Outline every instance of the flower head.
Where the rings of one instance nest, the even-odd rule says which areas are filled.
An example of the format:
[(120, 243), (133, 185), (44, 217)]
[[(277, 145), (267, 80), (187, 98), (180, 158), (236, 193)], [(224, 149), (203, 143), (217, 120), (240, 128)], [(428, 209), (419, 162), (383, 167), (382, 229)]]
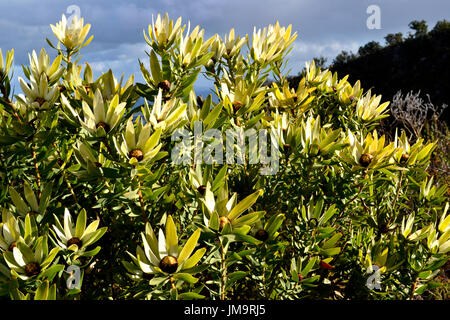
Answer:
[(237, 203), (237, 193), (234, 193), (229, 200), (227, 187), (221, 188), (216, 200), (208, 182), (206, 188), (205, 196), (200, 200), (205, 204), (206, 210), (204, 217), (205, 225), (214, 230), (217, 230), (223, 233), (227, 233), (231, 232), (235, 229), (247, 233), (251, 228), (250, 226), (260, 220), (260, 218), (266, 213), (263, 211), (252, 212), (244, 215), (242, 214), (246, 211), (255, 203), (260, 195), (262, 195), (262, 190), (257, 191), (244, 198), (241, 202)]
[(150, 123), (155, 130), (161, 128), (163, 132), (173, 132), (184, 118), (185, 118), (187, 105), (186, 103), (180, 104), (178, 99), (174, 98), (167, 101), (163, 102), (162, 95), (162, 89), (159, 89), (158, 94), (155, 98), (155, 100), (151, 110), (146, 100), (144, 100), (144, 105), (142, 109), (143, 114), (145, 119)]
[(3, 256), (8, 266), (11, 270), (11, 274), (23, 280), (25, 280), (38, 275), (47, 268), (54, 260), (60, 248), (58, 247), (54, 248), (48, 253), (47, 237), (39, 237), (34, 245), (30, 246), (22, 242), (17, 242), (17, 246), (13, 248), (12, 252), (8, 251), (3, 252)]
[(13, 62), (14, 54), (14, 50), (12, 49), (11, 51), (7, 51), (6, 58), (6, 60), (4, 60), (3, 55), (1, 49), (0, 50), (0, 82), (3, 81), (3, 78), (6, 77), (9, 73), (11, 69)]
[(90, 29), (91, 25), (89, 24), (84, 25), (84, 19), (79, 17), (75, 15), (72, 19), (69, 25), (65, 15), (63, 13), (61, 21), (60, 21), (55, 25), (50, 25), (53, 32), (60, 42), (69, 50), (73, 50), (80, 47), (88, 44), (91, 40), (93, 36), (83, 45), (83, 44)]
[(300, 141), (304, 151), (303, 152), (308, 154), (315, 155), (319, 153), (323, 155), (332, 154), (338, 149), (343, 146), (339, 138), (341, 133), (341, 129), (332, 130), (327, 128), (327, 125), (322, 126), (321, 124), (320, 115), (315, 118), (311, 116), (306, 121), (302, 121), (301, 125), (301, 129), (300, 133), (298, 137)]
[(39, 200), (39, 202), (31, 186), (28, 182), (24, 181), (23, 183), (24, 189), (25, 201), (22, 197), (11, 185), (9, 188), (9, 193), (16, 210), (16, 213), (23, 217), (29, 214), (33, 216), (41, 216), (41, 217), (45, 214), (48, 204), (51, 193), (52, 187), (51, 183), (46, 184)]
[(149, 223), (146, 224), (145, 233), (141, 233), (144, 248), (138, 246), (136, 257), (130, 254), (133, 260), (141, 269), (145, 274), (152, 274), (156, 273), (171, 274), (183, 271), (194, 267), (206, 252), (206, 248), (197, 249), (193, 254), (202, 230), (198, 229), (189, 237), (181, 251), (178, 245), (178, 239), (176, 227), (171, 216), (168, 216), (166, 221), (165, 234), (161, 228), (157, 237)]
[[(30, 84), (26, 83), (23, 78), (19, 77), (19, 83), (25, 95), (25, 101), (21, 101), (33, 109), (38, 111), (41, 110), (45, 110), (53, 107), (59, 96), (59, 89), (57, 84), (50, 86), (48, 80), (47, 76), (44, 72), (36, 80), (33, 76), (30, 80)], [(18, 99), (23, 99), (19, 96), (17, 96)]]
[(290, 24), (287, 28), (283, 27), (280, 27), (278, 20), (275, 25), (276, 26), (271, 25), (257, 31), (255, 26), (252, 39), (252, 45), (250, 48), (251, 57), (259, 64), (264, 65), (272, 62), (281, 58), (288, 48), (293, 42), (297, 36), (295, 32), (291, 37), (291, 31), (292, 27)]
[(18, 220), (7, 210), (3, 208), (2, 217), (2, 222), (0, 225), (0, 251), (11, 251), (12, 253), (14, 247), (16, 247), (18, 242), (24, 242), (19, 226)]
[(399, 138), (396, 130), (394, 142), (395, 151), (393, 157), (393, 161), (401, 165), (408, 165), (421, 164), (426, 162), (429, 158), (435, 146), (435, 143), (429, 143), (423, 146), (423, 139), (421, 138), (417, 140), (415, 144), (411, 146), (406, 135), (405, 131), (403, 130)]
[(373, 122), (381, 119), (388, 116), (385, 114), (389, 105), (389, 102), (386, 102), (380, 105), (381, 95), (377, 96), (378, 95), (371, 95), (371, 90), (370, 90), (357, 101), (356, 108), (356, 114), (359, 119), (365, 122)]
[(183, 27), (181, 25), (182, 18), (180, 16), (174, 24), (173, 20), (169, 20), (168, 12), (167, 14), (166, 12), (162, 19), (160, 14), (157, 15), (156, 23), (152, 15), (152, 24), (148, 26), (148, 32), (150, 39), (149, 39), (144, 30), (144, 36), (146, 41), (150, 46), (154, 46), (161, 50), (167, 49), (174, 43), (176, 39), (182, 31)]
[(126, 102), (119, 103), (119, 96), (116, 94), (110, 102), (104, 102), (101, 91), (98, 88), (95, 92), (93, 102), (93, 109), (83, 100), (82, 104), (84, 116), (84, 121), (80, 121), (83, 127), (92, 134), (103, 136), (113, 130), (121, 120), (125, 111)]
[(87, 219), (86, 210), (82, 209), (78, 215), (75, 226), (73, 224), (69, 210), (66, 208), (64, 212), (64, 224), (60, 223), (59, 219), (55, 215), (55, 224), (53, 228), (57, 243), (62, 248), (77, 252), (78, 255), (83, 255), (86, 248), (96, 242), (103, 236), (107, 229), (106, 226), (97, 230), (99, 223), (99, 219), (95, 220), (86, 227), (86, 223)]
[(158, 143), (163, 129), (159, 128), (152, 133), (152, 128), (150, 122), (143, 126), (137, 117), (136, 128), (131, 116), (126, 124), (125, 134), (122, 138), (122, 143), (120, 146), (116, 146), (120, 153), (128, 159), (130, 164), (145, 163), (154, 158), (158, 153), (162, 145)]
[(43, 47), (38, 57), (35, 50), (33, 50), (32, 55), (29, 55), (30, 66), (31, 74), (34, 79), (40, 79), (41, 75), (45, 74), (48, 80), (49, 85), (52, 85), (56, 83), (62, 75), (64, 71), (64, 68), (60, 67), (62, 59), (62, 55), (58, 55), (50, 66), (50, 58)]
[(348, 163), (354, 165), (354, 169), (356, 170), (364, 168), (372, 170), (384, 167), (389, 166), (389, 159), (395, 151), (393, 142), (386, 146), (385, 145), (385, 136), (379, 137), (377, 132), (375, 129), (373, 133), (368, 133), (364, 140), (361, 134), (359, 137), (354, 136), (349, 130), (347, 140), (350, 145), (346, 148), (340, 151), (339, 152), (339, 156)]

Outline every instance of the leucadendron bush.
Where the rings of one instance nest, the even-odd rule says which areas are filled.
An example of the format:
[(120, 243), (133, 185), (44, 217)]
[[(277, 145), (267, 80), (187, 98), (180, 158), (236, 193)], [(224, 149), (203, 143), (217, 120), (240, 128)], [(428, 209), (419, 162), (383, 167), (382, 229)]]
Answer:
[[(207, 38), (203, 29), (185, 24), (180, 17), (175, 22), (166, 15), (158, 17), (144, 32), (148, 61), (135, 60), (142, 73), (143, 84), (133, 78), (116, 78), (111, 70), (95, 78), (90, 64), (82, 59), (82, 49), (91, 42), (90, 25), (75, 16), (69, 23), (65, 17), (51, 28), (57, 39), (46, 39), (54, 52), (33, 51), (18, 81), (20, 88), (11, 89), (14, 50), (0, 51), (0, 174), (1, 178), (0, 271), (0, 296), (4, 299), (404, 299), (415, 299), (431, 291), (447, 294), (436, 278), (448, 258), (450, 247), (450, 219), (447, 186), (438, 186), (426, 170), (436, 142), (412, 141), (399, 129), (393, 142), (376, 132), (379, 120), (388, 116), (388, 103), (364, 88), (359, 81), (353, 84), (310, 63), (297, 88), (290, 88), (284, 73), (288, 54), (298, 34), (278, 23), (239, 37), (233, 29), (226, 35)], [(227, 145), (236, 150), (237, 141), (225, 133), (231, 129), (237, 133), (266, 131), (277, 148), (268, 152), (275, 162), (266, 161), (253, 149), (243, 153), (240, 162), (201, 159), (195, 148), (198, 130), (203, 138), (203, 147), (225, 152)], [(195, 94), (195, 82), (205, 76), (214, 88), (206, 98)], [(173, 157), (183, 134), (188, 140), (181, 163)], [(220, 134), (207, 136), (208, 129)]]

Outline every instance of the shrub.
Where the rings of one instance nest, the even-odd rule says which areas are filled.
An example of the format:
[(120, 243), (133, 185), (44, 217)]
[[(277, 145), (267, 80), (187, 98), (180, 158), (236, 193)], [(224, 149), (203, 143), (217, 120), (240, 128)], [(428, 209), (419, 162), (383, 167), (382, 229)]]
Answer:
[[(381, 97), (362, 90), (360, 82), (353, 84), (309, 63), (297, 88), (291, 88), (282, 72), (296, 34), (277, 23), (241, 38), (232, 29), (223, 39), (217, 35), (205, 40), (203, 31), (159, 15), (144, 35), (149, 47), (149, 67), (139, 61), (145, 83), (135, 83), (133, 78), (116, 80), (111, 70), (95, 79), (89, 63), (81, 64), (80, 50), (93, 39), (87, 35), (91, 26), (76, 18), (68, 25), (65, 17), (52, 28), (59, 44), (48, 42), (58, 53), (53, 61), (45, 51), (30, 54), (30, 65), (23, 67), (25, 79), (19, 78), (23, 94), (10, 97), (13, 50), (0, 57), (1, 88), (1, 189), (2, 223), (0, 227), (0, 296), (13, 299), (275, 299), (325, 298), (410, 299), (437, 285), (433, 280), (448, 258), (450, 229), (446, 185), (436, 186), (425, 171), (436, 143), (420, 139), (411, 145), (403, 131), (390, 142), (376, 132), (378, 121), (387, 115), (388, 102), (381, 103)], [(194, 84), (201, 74), (213, 81), (216, 91), (205, 98), (195, 95)], [(276, 80), (270, 86), (266, 80), (270, 77)]]

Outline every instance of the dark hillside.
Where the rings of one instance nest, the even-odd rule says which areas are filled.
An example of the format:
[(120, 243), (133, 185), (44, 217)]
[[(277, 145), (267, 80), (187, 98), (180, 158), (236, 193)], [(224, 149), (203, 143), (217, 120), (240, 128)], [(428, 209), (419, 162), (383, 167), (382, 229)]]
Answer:
[(450, 104), (450, 28), (444, 28), (440, 30), (434, 30), (425, 35), (406, 39), (398, 44), (387, 46), (368, 54), (358, 56), (343, 63), (334, 63), (329, 69), (338, 72), (339, 77), (349, 74), (349, 81), (354, 82), (359, 78), (365, 90), (373, 87), (375, 92), (383, 95), (384, 100), (391, 100), (397, 91), (401, 90), (405, 93), (412, 90), (416, 92), (420, 90), (424, 95), (429, 94), (432, 102), (436, 105)]
[[(336, 57), (328, 68), (337, 74), (341, 78), (348, 74), (350, 83), (354, 83), (359, 79), (364, 90), (372, 89), (374, 93), (383, 95), (383, 101), (392, 101), (393, 96), (400, 90), (405, 94), (411, 91), (420, 92), (423, 100), (428, 101), (427, 95), (431, 97), (431, 101), (436, 107), (445, 104), (450, 105), (450, 22), (444, 20), (438, 22), (434, 28), (429, 32), (425, 21), (414, 21), (410, 23), (410, 28), (416, 32), (404, 38), (401, 33), (389, 34), (385, 37), (387, 46), (383, 46), (376, 42), (370, 42), (360, 48), (357, 54), (343, 51)], [(291, 86), (296, 87), (304, 70), (300, 74), (289, 79)], [(448, 123), (450, 108), (447, 108), (441, 119)], [(314, 59), (318, 65), (324, 66), (326, 59), (322, 57)]]

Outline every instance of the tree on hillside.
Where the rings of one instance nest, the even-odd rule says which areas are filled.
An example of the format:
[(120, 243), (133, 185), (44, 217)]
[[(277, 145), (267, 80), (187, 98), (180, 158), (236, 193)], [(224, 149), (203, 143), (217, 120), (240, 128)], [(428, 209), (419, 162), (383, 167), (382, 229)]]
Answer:
[(327, 58), (323, 56), (319, 56), (321, 57), (314, 57), (313, 60), (315, 63), (316, 67), (320, 67), (321, 69), (325, 69), (326, 67)]
[(353, 53), (344, 50), (336, 56), (333, 60), (332, 65), (337, 66), (335, 65), (340, 65), (345, 64), (350, 61), (355, 59), (358, 56)]
[(389, 34), (384, 38), (387, 46), (391, 46), (399, 44), (403, 41), (403, 35), (400, 31), (399, 33), (393, 33)]
[(369, 42), (363, 46), (360, 47), (358, 51), (358, 53), (361, 57), (362, 56), (369, 54), (374, 53), (383, 48), (380, 44), (380, 43), (375, 41), (371, 41)]
[(445, 31), (446, 30), (450, 30), (450, 21), (448, 21), (444, 19), (445, 20), (438, 21), (433, 29), (433, 30), (430, 31), (430, 34), (432, 34)]
[(410, 37), (414, 36), (415, 37), (426, 35), (428, 31), (428, 26), (425, 20), (417, 21), (419, 20), (414, 20), (409, 23), (409, 28), (415, 31), (415, 34), (413, 35), (412, 36), (410, 32)]

